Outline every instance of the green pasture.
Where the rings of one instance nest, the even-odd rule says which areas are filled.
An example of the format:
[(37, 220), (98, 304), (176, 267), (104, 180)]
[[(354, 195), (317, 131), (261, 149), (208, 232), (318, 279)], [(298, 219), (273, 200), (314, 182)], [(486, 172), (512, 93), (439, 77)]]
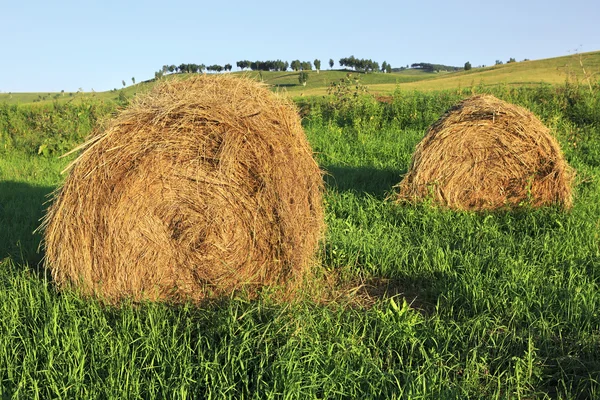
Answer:
[[(396, 89), (384, 104), (369, 96), (304, 97), (299, 100), (305, 130), (320, 165), (327, 173), (325, 199), (327, 234), (319, 252), (318, 276), (331, 278), (328, 290), (290, 302), (277, 302), (266, 293), (254, 301), (237, 294), (202, 306), (153, 303), (106, 306), (70, 291), (57, 291), (48, 272), (41, 267), (40, 234), (32, 234), (45, 210), (49, 196), (65, 177), (59, 173), (72, 159), (58, 156), (82, 141), (92, 128), (116, 110), (116, 104), (100, 100), (42, 105), (0, 105), (0, 398), (115, 398), (411, 399), (600, 399), (600, 89), (569, 85), (514, 88), (510, 86), (482, 87), (431, 92)], [(425, 205), (399, 206), (389, 199), (406, 170), (415, 147), (427, 129), (448, 107), (475, 90), (485, 91), (532, 110), (558, 137), (568, 162), (578, 171), (574, 207), (568, 213), (556, 208), (495, 213), (452, 212)]]

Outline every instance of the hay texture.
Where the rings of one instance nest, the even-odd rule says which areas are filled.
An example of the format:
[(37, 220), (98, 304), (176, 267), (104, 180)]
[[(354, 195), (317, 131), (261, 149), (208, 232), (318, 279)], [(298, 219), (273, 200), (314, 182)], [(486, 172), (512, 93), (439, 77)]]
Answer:
[(290, 286), (298, 282), (309, 268), (323, 231), (322, 174), (314, 160), (294, 106), (251, 79), (226, 76), (199, 76), (193, 78), (160, 83), (148, 94), (140, 96), (85, 144), (63, 185), (57, 192), (45, 219), (46, 264), (59, 286), (74, 285), (84, 294), (96, 296), (111, 302), (124, 298), (136, 300), (200, 300), (244, 287), (250, 290), (266, 285)]
[(546, 127), (528, 110), (502, 101), (490, 95), (477, 95), (460, 102), (430, 127), (425, 137), (417, 146), (408, 172), (400, 183), (398, 198), (400, 202), (419, 202), (427, 199), (437, 206), (459, 210), (492, 210), (513, 208), (525, 205), (536, 207), (556, 204), (568, 209), (572, 204), (572, 193), (571, 189), (574, 173), (567, 164), (557, 142)]

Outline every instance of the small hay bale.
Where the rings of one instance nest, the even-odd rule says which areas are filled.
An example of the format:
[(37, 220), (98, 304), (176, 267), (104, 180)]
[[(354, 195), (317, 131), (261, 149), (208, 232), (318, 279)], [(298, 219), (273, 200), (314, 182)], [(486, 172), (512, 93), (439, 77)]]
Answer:
[(521, 107), (504, 102), (490, 95), (476, 95), (457, 104), (428, 129), (427, 134), (417, 146), (407, 173), (399, 185), (398, 201), (414, 203), (428, 199), (435, 205), (456, 210), (493, 210), (519, 207), (525, 205), (536, 207), (555, 204), (567, 209), (572, 206), (572, 184), (574, 173), (565, 161), (558, 143), (543, 124), (529, 111)]
[(111, 303), (126, 298), (138, 300), (200, 301), (210, 296), (226, 294), (243, 287), (250, 293), (264, 285), (290, 287), (298, 283), (310, 268), (324, 227), (322, 205), (323, 180), (292, 103), (276, 96), (262, 85), (250, 79), (227, 76), (201, 76), (183, 80), (172, 80), (158, 84), (151, 92), (136, 99), (83, 146), (84, 150), (74, 163), (63, 185), (57, 192), (43, 224), (47, 266), (59, 286), (74, 285), (85, 295), (97, 296)]

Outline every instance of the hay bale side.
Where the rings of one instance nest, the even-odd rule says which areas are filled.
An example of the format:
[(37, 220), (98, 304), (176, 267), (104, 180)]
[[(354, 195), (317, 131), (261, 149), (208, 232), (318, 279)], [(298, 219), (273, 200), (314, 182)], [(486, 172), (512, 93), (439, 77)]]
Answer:
[(523, 108), (500, 100), (490, 95), (477, 95), (460, 102), (431, 126), (423, 140), (418, 144), (407, 173), (399, 185), (398, 202), (418, 202), (428, 199), (439, 206), (460, 210), (492, 210), (518, 207), (525, 204), (535, 207), (557, 204), (568, 210), (572, 205), (572, 185), (574, 173), (565, 161), (558, 143), (545, 126), (529, 111)]
[(82, 293), (113, 301), (126, 297), (134, 299), (200, 300), (244, 287), (249, 290), (266, 285), (292, 286), (299, 281), (310, 267), (324, 228), (322, 204), (323, 176), (314, 159), (293, 104), (275, 95), (255, 81), (227, 76), (200, 76), (184, 80), (172, 80), (159, 84), (149, 93), (138, 98), (86, 144), (47, 213), (44, 224), (45, 232), (46, 263), (58, 285), (76, 285)]

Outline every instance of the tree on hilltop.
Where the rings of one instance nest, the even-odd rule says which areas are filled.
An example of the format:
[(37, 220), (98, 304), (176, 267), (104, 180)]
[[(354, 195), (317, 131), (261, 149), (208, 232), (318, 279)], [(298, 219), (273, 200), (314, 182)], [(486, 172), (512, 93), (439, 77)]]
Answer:
[(248, 60), (240, 60), (242, 61), (237, 61), (236, 66), (241, 69), (243, 70), (247, 68), (250, 68), (251, 62)]
[(302, 71), (299, 75), (299, 83), (303, 85), (304, 86), (306, 86), (307, 81), (309, 76), (307, 72)]
[(369, 59), (358, 59), (353, 56), (340, 59), (338, 64), (343, 67), (344, 66), (352, 68), (357, 71), (364, 72), (370, 72), (379, 70), (379, 64)]
[(464, 70), (466, 71), (471, 70), (472, 67), (470, 62), (468, 60), (464, 65)]
[(215, 64), (207, 67), (205, 68), (209, 71), (220, 72), (223, 70), (223, 66)]
[(312, 66), (311, 62), (307, 61), (301, 63), (301, 70), (305, 71), (310, 70), (312, 70)]
[(330, 69), (333, 68), (334, 64), (334, 60), (332, 59), (330, 59), (329, 62)]
[(321, 61), (319, 59), (315, 59), (313, 63), (314, 63), (315, 68), (317, 72), (318, 74), (321, 66)]

